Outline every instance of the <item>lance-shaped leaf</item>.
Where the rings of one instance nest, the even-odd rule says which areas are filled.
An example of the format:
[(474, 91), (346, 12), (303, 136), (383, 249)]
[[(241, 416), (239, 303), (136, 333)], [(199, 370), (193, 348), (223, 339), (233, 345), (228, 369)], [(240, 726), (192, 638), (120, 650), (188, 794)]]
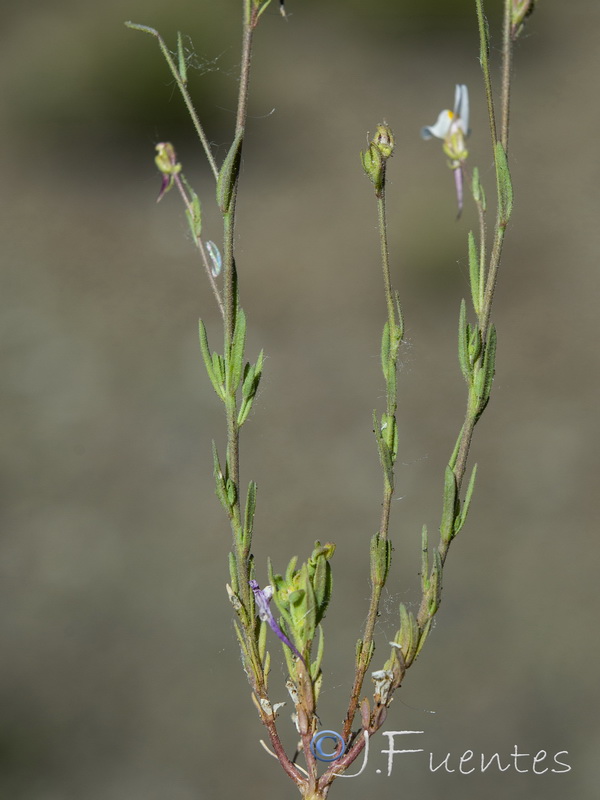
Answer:
[(472, 326), (468, 326), (468, 354), (469, 362), (471, 369), (479, 358), (482, 347), (482, 338), (478, 327), (476, 324)]
[(477, 376), (475, 388), (479, 402), (477, 412), (477, 417), (479, 417), (488, 403), (492, 387), (495, 371), (495, 363), (497, 339), (495, 326), (491, 325), (485, 347), (482, 366)]
[(256, 504), (256, 497), (257, 487), (255, 481), (250, 481), (248, 487), (244, 516), (243, 539), (244, 549), (249, 551), (251, 545), (254, 519)]
[(392, 546), (389, 539), (382, 537), (378, 532), (371, 538), (370, 549), (370, 565), (371, 579), (373, 586), (383, 587), (387, 578), (391, 562)]
[(443, 542), (450, 542), (454, 534), (454, 523), (458, 510), (457, 486), (456, 477), (452, 468), (447, 465), (445, 472), (442, 516), (440, 526), (440, 534)]
[(479, 258), (473, 233), (469, 230), (468, 239), (468, 255), (471, 294), (474, 309), (479, 316), (481, 311), (480, 302), (480, 267)]
[(390, 336), (389, 321), (386, 321), (383, 330), (381, 346), (381, 362), (383, 374), (386, 379), (388, 370), (390, 350)]
[(381, 464), (389, 487), (393, 490), (394, 482), (394, 466), (392, 454), (381, 433), (381, 428), (376, 411), (373, 412), (374, 432), (376, 437)]
[(242, 401), (240, 405), (240, 410), (238, 414), (238, 423), (240, 426), (245, 422), (249, 415), (261, 380), (264, 358), (264, 351), (261, 350), (255, 366), (247, 362), (244, 372), (242, 383)]
[(224, 401), (225, 395), (224, 387), (215, 368), (214, 357), (216, 354), (211, 355), (206, 329), (202, 320), (200, 318), (199, 323), (199, 338), (201, 350), (207, 373), (215, 391), (220, 398)]
[(441, 598), (443, 565), (439, 551), (436, 549), (433, 554), (434, 558), (433, 568), (431, 572), (428, 609), (429, 616), (433, 617), (438, 610)]
[(427, 527), (424, 523), (422, 527), (421, 561), (421, 580), (422, 592), (425, 593), (429, 588), (429, 555), (428, 532)]
[(472, 178), (472, 193), (475, 201), (481, 208), (481, 210), (485, 212), (487, 208), (486, 198), (484, 188), (480, 180), (480, 176), (478, 168), (474, 166)]
[(502, 224), (506, 226), (510, 218), (513, 206), (513, 193), (512, 182), (508, 165), (506, 154), (501, 142), (499, 140), (496, 144), (495, 158), (498, 195), (498, 214)]
[(295, 577), (294, 583), (298, 588), (289, 595), (290, 613), (292, 620), (292, 632), (297, 643), (302, 646), (302, 651), (312, 641), (316, 630), (316, 624), (317, 604), (307, 565), (303, 564), (299, 572)]
[(311, 676), (314, 681), (317, 677), (321, 668), (324, 652), (324, 638), (323, 625), (318, 626), (319, 635), (316, 658), (311, 665)]
[(227, 494), (227, 484), (228, 478), (222, 472), (215, 442), (213, 440), (212, 445), (214, 470), (213, 474), (215, 479), (216, 493), (227, 514), (230, 512), (230, 506)]
[(465, 523), (469, 509), (474, 489), (477, 470), (477, 464), (475, 464), (472, 471), (465, 495), (465, 497), (462, 508), (456, 519), (454, 527), (454, 536), (461, 530)]
[(239, 586), (237, 572), (236, 560), (234, 555), (231, 551), (228, 555), (228, 560), (230, 576), (231, 583), (232, 589), (234, 593), (239, 594)]
[(246, 333), (246, 317), (243, 309), (239, 308), (236, 315), (236, 321), (227, 364), (228, 382), (228, 392), (233, 395), (237, 390), (242, 376)]
[(202, 218), (200, 201), (196, 193), (190, 188), (189, 189), (191, 196), (191, 211), (186, 207), (185, 213), (194, 240), (196, 240), (201, 236), (202, 226)]
[(396, 324), (396, 332), (395, 330), (397, 346), (399, 348), (403, 338), (404, 334), (404, 318), (402, 312), (399, 295), (398, 291), (395, 291), (395, 297), (397, 317)]
[(406, 666), (408, 667), (416, 657), (420, 634), (419, 627), (413, 614), (407, 610), (405, 605), (401, 602), (400, 607), (400, 627), (395, 637), (394, 641), (400, 648)]
[(187, 81), (187, 67), (183, 45), (181, 32), (177, 31), (177, 45), (178, 65), (178, 69), (179, 75), (184, 85)]
[(431, 629), (432, 623), (432, 618), (429, 618), (420, 633), (419, 641), (415, 655), (415, 659), (419, 655), (428, 636)]
[(472, 376), (468, 353), (469, 334), (468, 330), (469, 326), (466, 320), (466, 305), (464, 299), (461, 302), (459, 316), (458, 343), (458, 355), (461, 371), (468, 385), (471, 385)]
[(315, 542), (315, 550), (308, 563), (310, 578), (313, 588), (316, 605), (316, 623), (318, 626), (324, 616), (331, 598), (332, 590), (332, 574), (331, 567), (328, 560), (333, 554), (335, 547), (336, 546), (332, 545), (321, 547), (319, 542)]
[(241, 131), (235, 138), (219, 172), (217, 180), (216, 196), (218, 205), (223, 214), (229, 213), (236, 182), (238, 177), (239, 171), (243, 138), (243, 134)]

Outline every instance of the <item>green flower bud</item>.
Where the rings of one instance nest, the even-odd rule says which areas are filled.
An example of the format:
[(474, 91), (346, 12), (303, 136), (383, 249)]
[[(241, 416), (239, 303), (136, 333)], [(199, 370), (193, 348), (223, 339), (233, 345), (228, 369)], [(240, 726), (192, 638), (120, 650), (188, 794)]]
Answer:
[(372, 140), (372, 144), (375, 145), (384, 159), (391, 157), (394, 147), (394, 138), (390, 127), (386, 123), (382, 123), (377, 126), (375, 135)]
[(534, 10), (536, 0), (513, 0), (511, 12), (511, 36), (514, 41), (517, 38), (521, 32), (524, 26), (524, 21)]

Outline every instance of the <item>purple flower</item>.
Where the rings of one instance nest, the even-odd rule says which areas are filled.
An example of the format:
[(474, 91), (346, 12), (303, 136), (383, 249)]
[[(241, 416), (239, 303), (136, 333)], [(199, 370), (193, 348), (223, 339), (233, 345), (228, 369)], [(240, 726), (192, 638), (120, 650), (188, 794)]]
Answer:
[(260, 620), (267, 623), (279, 639), (307, 666), (305, 661), (301, 654), (283, 632), (277, 622), (270, 608), (270, 602), (273, 596), (274, 591), (272, 586), (268, 585), (261, 590), (256, 580), (250, 580), (249, 584), (254, 594), (258, 616)]

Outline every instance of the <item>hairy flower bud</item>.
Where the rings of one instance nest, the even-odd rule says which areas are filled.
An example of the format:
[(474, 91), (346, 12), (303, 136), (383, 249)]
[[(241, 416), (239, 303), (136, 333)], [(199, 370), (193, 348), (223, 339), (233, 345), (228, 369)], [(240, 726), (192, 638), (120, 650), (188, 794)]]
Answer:
[(513, 0), (511, 14), (511, 36), (514, 41), (518, 37), (522, 30), (524, 25), (524, 20), (533, 12), (536, 0)]

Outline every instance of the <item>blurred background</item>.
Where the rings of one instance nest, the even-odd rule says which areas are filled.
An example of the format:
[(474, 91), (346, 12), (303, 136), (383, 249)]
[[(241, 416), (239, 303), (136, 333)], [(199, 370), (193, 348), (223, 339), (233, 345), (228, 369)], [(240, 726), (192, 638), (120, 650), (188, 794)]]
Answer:
[[(209, 443), (225, 439), (220, 405), (202, 370), (196, 320), (202, 315), (215, 345), (220, 339), (218, 315), (174, 192), (156, 206), (160, 179), (153, 162), (155, 143), (170, 140), (204, 204), (206, 238), (220, 239), (210, 174), (155, 41), (122, 25), (127, 19), (157, 27), (172, 46), (180, 29), (190, 52), (189, 85), (219, 161), (232, 139), (237, 84), (241, 3), (230, 0), (28, 0), (1, 4), (0, 91), (2, 202), (2, 531), (0, 535), (0, 796), (17, 800), (179, 800), (297, 796), (285, 775), (260, 747), (261, 730), (240, 665), (225, 589), (229, 532), (213, 490)], [(286, 22), (273, 2), (256, 34), (248, 133), (240, 185), (237, 264), (249, 326), (248, 354), (267, 353), (263, 385), (242, 439), (242, 478), (259, 482), (255, 551), (260, 582), (266, 582), (266, 556), (282, 571), (291, 555), (307, 558), (316, 539), (336, 541), (334, 599), (327, 617), (323, 727), (339, 730), (351, 682), (352, 653), (368, 608), (368, 540), (378, 526), (381, 476), (371, 429), (372, 408), (383, 406), (378, 344), (384, 317), (374, 200), (357, 155), (382, 118), (396, 131), (397, 149), (389, 169), (388, 201), (393, 277), (404, 306), (407, 333), (399, 379), (400, 452), (392, 524), (395, 558), (378, 629), (377, 669), (396, 628), (399, 601), (416, 606), (421, 525), (438, 526), (444, 468), (462, 419), (466, 393), (455, 355), (458, 308), (467, 287), (466, 234), (477, 223), (470, 205), (457, 223), (453, 181), (439, 142), (421, 142), (419, 130), (453, 102), (455, 82), (470, 85), (472, 110), (470, 156), (493, 197), (493, 177), (473, 3), (469, 0), (288, 0)], [(491, 402), (476, 434), (472, 456), (480, 465), (471, 516), (446, 562), (444, 600), (428, 644), (395, 699), (383, 730), (424, 730), (406, 747), (423, 747), (425, 754), (397, 757), (392, 776), (385, 776), (387, 738), (377, 736), (364, 774), (333, 788), (332, 797), (524, 798), (597, 798), (598, 708), (598, 308), (598, 3), (540, 2), (515, 51), (511, 153), (516, 199), (494, 311), (499, 334), (497, 374)], [(569, 773), (533, 775), (531, 756), (505, 772), (430, 773), (427, 753), (455, 768), (465, 749), (508, 760), (516, 745), (521, 753), (568, 751)], [(499, 63), (499, 3), (489, 3), (493, 59)], [(278, 648), (273, 641), (273, 700), (285, 700)], [(290, 750), (295, 739), (285, 709), (280, 718)]]

